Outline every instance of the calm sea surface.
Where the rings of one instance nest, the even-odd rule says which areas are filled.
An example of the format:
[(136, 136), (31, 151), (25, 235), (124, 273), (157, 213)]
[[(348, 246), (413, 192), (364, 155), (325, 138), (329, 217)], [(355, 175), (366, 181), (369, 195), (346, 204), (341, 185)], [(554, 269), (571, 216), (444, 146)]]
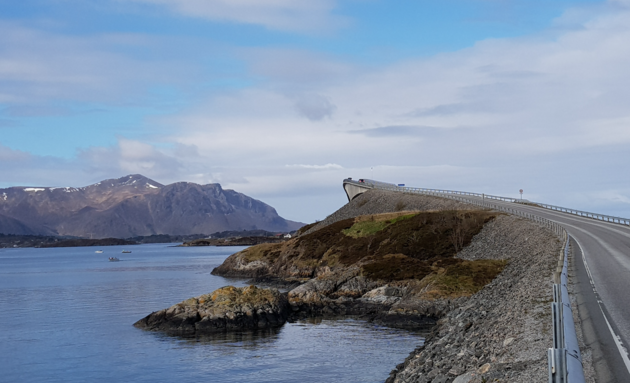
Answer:
[[(393, 367), (404, 359), (424, 339), (418, 334), (372, 325), (362, 321), (347, 319), (288, 323), (280, 329), (265, 332), (222, 335), (206, 339), (188, 340), (140, 330), (133, 327), (133, 323), (150, 313), (170, 306), (190, 297), (207, 293), (226, 285), (244, 286), (244, 280), (231, 280), (209, 274), (229, 255), (244, 247), (208, 247), (182, 248), (159, 244), (125, 247), (133, 253), (121, 254), (123, 247), (103, 247), (104, 254), (96, 254), (94, 247), (46, 249), (0, 249), (0, 382), (167, 382), (383, 382)], [(120, 257), (121, 262), (107, 262), (110, 256)]]

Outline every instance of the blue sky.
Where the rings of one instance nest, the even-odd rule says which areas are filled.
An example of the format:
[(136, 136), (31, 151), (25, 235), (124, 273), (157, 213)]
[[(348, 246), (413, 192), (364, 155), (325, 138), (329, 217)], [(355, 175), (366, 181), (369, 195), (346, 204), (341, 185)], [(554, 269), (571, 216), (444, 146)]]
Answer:
[(630, 187), (626, 178), (630, 149), (630, 74), (630, 0), (445, 0), (439, 1), (317, 0), (0, 0), (0, 186), (80, 186), (137, 172), (163, 183), (182, 181), (217, 183), (267, 202), (287, 218), (308, 222), (323, 218), (345, 202), (340, 180), (346, 177), (370, 177), (409, 185), (514, 195), (522, 188), (529, 199), (622, 216), (630, 216)]

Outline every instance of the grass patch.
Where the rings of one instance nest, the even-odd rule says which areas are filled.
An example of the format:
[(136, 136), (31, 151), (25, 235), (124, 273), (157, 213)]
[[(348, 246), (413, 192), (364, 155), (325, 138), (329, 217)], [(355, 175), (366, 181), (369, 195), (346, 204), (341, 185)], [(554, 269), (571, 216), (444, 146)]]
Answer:
[(388, 226), (405, 219), (410, 218), (417, 214), (396, 215), (388, 214), (382, 214), (384, 215), (369, 216), (371, 220), (360, 220), (352, 225), (352, 227), (342, 230), (342, 233), (347, 236), (354, 238), (366, 237), (381, 231)]
[(279, 257), (281, 253), (282, 244), (264, 243), (262, 244), (255, 245), (243, 250), (244, 257), (247, 262), (252, 262), (258, 260), (265, 260), (271, 262), (275, 261)]
[(344, 235), (354, 238), (367, 237), (365, 236), (371, 235), (380, 231), (390, 224), (384, 221), (378, 222), (371, 221), (362, 222), (356, 223), (351, 227), (342, 231)]
[(459, 261), (443, 268), (437, 268), (434, 273), (426, 276), (421, 282), (424, 287), (422, 297), (426, 299), (447, 298), (454, 298), (464, 296), (469, 296), (477, 292), (496, 277), (507, 265), (507, 261), (503, 260), (478, 260), (474, 261), (460, 260), (456, 260)]
[(197, 301), (201, 304), (207, 302), (211, 302), (215, 305), (230, 305), (250, 303), (251, 304), (259, 304), (274, 301), (275, 297), (271, 290), (258, 288), (255, 286), (251, 285), (243, 288), (237, 288), (232, 286), (228, 286), (218, 289), (211, 293), (199, 297)]

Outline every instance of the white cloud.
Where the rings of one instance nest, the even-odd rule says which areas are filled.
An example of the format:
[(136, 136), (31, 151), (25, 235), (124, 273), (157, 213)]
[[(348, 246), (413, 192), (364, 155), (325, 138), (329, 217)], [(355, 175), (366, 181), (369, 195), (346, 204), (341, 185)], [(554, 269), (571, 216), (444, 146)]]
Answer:
[(312, 169), (318, 169), (316, 170), (327, 169), (343, 169), (342, 165), (327, 163), (329, 164), (321, 165), (308, 165), (300, 164), (288, 165), (284, 165), (288, 168)]
[(81, 151), (79, 155), (79, 159), (83, 170), (89, 173), (93, 181), (112, 177), (116, 178), (128, 174), (142, 174), (150, 178), (154, 178), (158, 181), (176, 179), (181, 172), (190, 172), (180, 161), (167, 151), (160, 150), (149, 144), (142, 142), (121, 138), (117, 146), (108, 148), (96, 147)]
[(224, 21), (258, 25), (274, 30), (325, 33), (331, 30), (335, 30), (349, 22), (345, 19), (332, 13), (336, 5), (336, 0), (196, 0), (121, 0), (153, 4), (164, 6), (180, 14), (191, 17), (200, 18), (216, 21)]
[(626, 205), (630, 205), (630, 190), (627, 190), (624, 192), (617, 190), (608, 190), (597, 193), (596, 198), (601, 199), (607, 201), (611, 203), (621, 203)]
[[(69, 35), (26, 27), (19, 24), (0, 21), (0, 71), (0, 102), (12, 106), (4, 111), (19, 116), (44, 114), (57, 115), (65, 112), (56, 105), (47, 105), (50, 101), (61, 105), (64, 101), (103, 102), (111, 104), (129, 104), (145, 96), (148, 89), (158, 83), (164, 86), (179, 86), (188, 82), (193, 78), (199, 79), (200, 74), (194, 66), (168, 56), (166, 46), (176, 47), (177, 43), (168, 39), (157, 39), (137, 34), (106, 34), (86, 36)], [(129, 54), (129, 47), (138, 53), (154, 53), (152, 60), (140, 59), (141, 54)]]
[(81, 180), (82, 175), (80, 171), (80, 167), (77, 163), (53, 157), (45, 156), (35, 156), (23, 151), (14, 150), (0, 144), (0, 187), (21, 186), (67, 186), (62, 183)]

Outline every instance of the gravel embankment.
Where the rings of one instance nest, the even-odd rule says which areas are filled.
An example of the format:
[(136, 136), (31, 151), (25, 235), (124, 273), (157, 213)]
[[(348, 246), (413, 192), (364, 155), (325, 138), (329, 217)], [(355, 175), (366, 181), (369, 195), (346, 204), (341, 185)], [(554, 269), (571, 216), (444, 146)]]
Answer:
[(453, 382), (462, 383), (495, 382), (544, 382), (547, 378), (547, 350), (552, 344), (550, 303), (552, 299), (552, 274), (561, 245), (558, 239), (545, 229), (523, 219), (511, 216), (502, 215), (486, 225), (474, 239), (472, 244), (461, 252), (458, 256), (465, 259), (509, 259), (509, 264), (497, 278), (478, 293), (469, 298), (462, 306), (453, 310), (443, 317), (427, 339), (425, 347), (416, 350), (391, 375), (389, 382)]

